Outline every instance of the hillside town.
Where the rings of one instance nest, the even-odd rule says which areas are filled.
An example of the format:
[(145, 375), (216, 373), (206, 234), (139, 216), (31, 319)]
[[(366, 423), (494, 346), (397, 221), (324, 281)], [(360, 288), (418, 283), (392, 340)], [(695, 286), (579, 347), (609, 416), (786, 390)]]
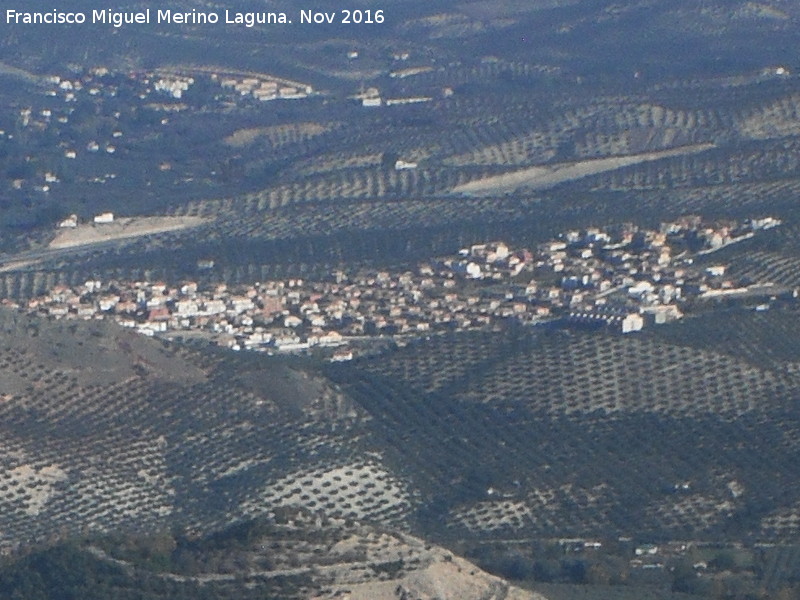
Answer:
[[(175, 113), (211, 106), (253, 106), (274, 100), (288, 101), (307, 98), (316, 92), (309, 84), (267, 74), (203, 68), (167, 68), (151, 71), (114, 72), (105, 67), (94, 67), (76, 72), (42, 77), (40, 83), (41, 95), (34, 104), (20, 107), (14, 126), (0, 127), (0, 141), (42, 135), (54, 141), (45, 154), (37, 151), (36, 162), (31, 155), (26, 161), (47, 166), (34, 171), (32, 166), (11, 177), (11, 189), (23, 192), (53, 193), (58, 189), (66, 173), (72, 173), (67, 179), (102, 184), (117, 178), (117, 173), (105, 172), (90, 176), (73, 173), (75, 164), (87, 162), (100, 168), (108, 168), (108, 163), (97, 163), (96, 159), (105, 155), (123, 155), (141, 138), (163, 132)], [(152, 116), (146, 118), (136, 116), (142, 108)], [(170, 163), (161, 162), (161, 171), (170, 171)], [(86, 125), (90, 119), (96, 119), (98, 124)]]
[[(687, 301), (747, 293), (755, 287), (727, 276), (725, 264), (709, 263), (711, 253), (781, 224), (772, 216), (744, 221), (706, 222), (699, 216), (687, 216), (650, 231), (630, 224), (568, 231), (532, 249), (516, 248), (502, 241), (472, 245), (453, 255), (432, 259), (406, 271), (335, 270), (326, 280), (308, 281), (297, 278), (232, 287), (223, 283), (206, 287), (191, 281), (175, 285), (159, 282), (88, 281), (74, 288), (60, 286), (26, 304), (25, 310), (58, 319), (111, 319), (142, 334), (169, 338), (198, 337), (231, 349), (273, 352), (304, 352), (314, 349), (328, 349), (331, 360), (349, 360), (353, 355), (351, 344), (375, 338), (399, 338), (427, 335), (431, 332), (491, 328), (511, 319), (525, 326), (554, 320), (566, 324), (608, 327), (626, 334), (681, 318)], [(757, 288), (771, 289), (762, 283)]]

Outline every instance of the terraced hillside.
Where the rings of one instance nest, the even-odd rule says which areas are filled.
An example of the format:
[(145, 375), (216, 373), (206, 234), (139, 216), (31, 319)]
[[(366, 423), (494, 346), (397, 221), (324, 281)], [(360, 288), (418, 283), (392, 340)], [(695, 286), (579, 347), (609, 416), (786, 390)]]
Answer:
[[(56, 324), (2, 313), (3, 354), (0, 358), (3, 442), (0, 454), (0, 502), (2, 506), (2, 546), (11, 547), (87, 531), (144, 530), (176, 524), (204, 533), (242, 517), (266, 515), (285, 504), (325, 510), (327, 514), (400, 523), (414, 504), (413, 490), (377, 460), (364, 455), (362, 416), (335, 387), (316, 376), (304, 375), (285, 365), (233, 364), (230, 358), (162, 345), (102, 323)], [(289, 381), (284, 386), (263, 384), (264, 378)], [(313, 491), (303, 483), (307, 477), (320, 486)]]
[[(15, 137), (5, 138), (4, 171), (9, 176), (8, 203), (2, 207), (3, 243), (16, 250), (32, 242), (46, 244), (58, 219), (76, 211), (83, 219), (112, 208), (121, 215), (204, 216), (215, 220), (197, 232), (173, 233), (20, 267), (0, 284), (0, 295), (27, 297), (55, 278), (154, 276), (173, 279), (197, 276), (197, 259), (214, 259), (216, 279), (259, 278), (282, 271), (322, 271), (332, 264), (357, 261), (398, 262), (500, 233), (532, 241), (553, 233), (563, 223), (580, 221), (587, 210), (599, 221), (671, 217), (699, 204), (725, 211), (762, 203), (788, 202), (783, 192), (796, 189), (796, 113), (798, 82), (773, 54), (774, 44), (755, 43), (736, 73), (687, 60), (678, 73), (660, 57), (647, 62), (650, 72), (631, 62), (654, 52), (654, 39), (602, 37), (607, 56), (586, 47), (582, 27), (608, 32), (641, 19), (647, 10), (633, 2), (624, 9), (601, 2), (586, 8), (568, 1), (554, 10), (502, 8), (502, 23), (484, 19), (475, 6), (395, 6), (392, 30), (383, 29), (379, 39), (303, 39), (287, 45), (250, 30), (225, 46), (214, 36), (208, 41), (221, 70), (230, 62), (240, 71), (268, 65), (312, 82), (321, 95), (286, 104), (246, 103), (231, 111), (199, 94), (140, 106), (95, 95), (73, 120), (77, 126), (21, 125), (19, 112), (29, 105), (51, 113), (61, 108), (42, 97), (44, 82), (33, 75), (2, 94), (12, 110), (1, 122)], [(714, 150), (614, 169), (548, 190), (511, 192), (512, 198), (491, 197), (482, 203), (451, 195), (453, 189), (514, 170), (598, 160), (622, 166), (635, 156), (709, 145)], [(781, 18), (768, 18), (745, 1), (712, 7), (688, 0), (651, 8), (650, 23), (662, 34), (692, 14), (712, 28), (730, 26), (721, 39), (746, 31), (753, 40), (791, 37), (796, 14), (780, 3)], [(52, 137), (66, 144), (92, 145), (87, 130), (111, 135), (113, 119), (121, 134), (114, 154), (88, 152), (71, 162), (48, 148)], [(429, 103), (364, 108), (350, 97), (360, 92), (356, 80), (375, 86), (384, 98), (425, 97)], [(134, 65), (164, 62), (132, 53), (124, 67), (100, 52), (110, 69), (107, 81), (125, 91), (133, 83), (119, 81)], [(35, 66), (61, 64), (40, 47), (14, 53), (22, 39), (9, 41), (7, 55)], [(164, 34), (157, 47), (189, 55), (199, 40)], [(530, 30), (542, 32), (535, 45), (497, 44), (497, 26), (510, 36)], [(51, 44), (67, 57), (73, 49), (73, 39), (54, 39)], [(38, 150), (31, 164), (16, 164), (11, 158), (28, 154), (34, 146)], [(359, 60), (336, 61), (349, 47), (360, 49)], [(468, 58), (452, 50), (452, 40), (475, 51)], [(211, 68), (187, 61), (199, 81)], [(398, 77), (411, 63), (422, 70), (416, 76)], [(46, 193), (36, 187), (49, 173), (53, 189)], [(394, 169), (397, 159), (418, 164), (415, 169)], [(411, 45), (419, 49), (406, 58), (397, 48)], [(637, 49), (620, 56), (619, 42)], [(108, 40), (108, 47), (132, 43)], [(161, 111), (171, 112), (163, 128)], [(29, 200), (34, 190), (42, 201)]]
[(757, 313), (737, 310), (718, 317), (698, 317), (633, 338), (593, 332), (548, 330), (442, 336), (418, 342), (376, 359), (364, 359), (334, 370), (332, 375), (372, 417), (372, 425), (390, 452), (386, 456), (390, 464), (405, 464), (420, 492), (420, 522), (446, 536), (591, 536), (635, 533), (673, 539), (687, 537), (723, 540), (732, 535), (785, 541), (795, 535), (797, 455), (799, 385), (796, 367), (797, 337), (785, 334), (775, 346), (771, 332), (792, 330), (795, 313)]
[(174, 525), (202, 535), (240, 519), (274, 515), (284, 508), (299, 508), (329, 517), (379, 523), (441, 537), (649, 535), (672, 539), (690, 536), (714, 540), (748, 537), (785, 541), (798, 533), (797, 466), (800, 382), (794, 308), (764, 312), (736, 309), (719, 316), (699, 316), (636, 336), (540, 328), (437, 336), (322, 371), (311, 363), (222, 353), (160, 343), (101, 322), (50, 322), (5, 312), (0, 323), (3, 445), (0, 460), (0, 529), (4, 546), (40, 542), (84, 531), (151, 530)]
[[(798, 225), (795, 197), (798, 187), (795, 141), (793, 137), (728, 142), (714, 136), (694, 136), (690, 142), (712, 140), (715, 148), (690, 156), (665, 158), (563, 182), (553, 189), (534, 191), (521, 190), (501, 197), (467, 198), (451, 194), (451, 190), (514, 170), (501, 155), (494, 165), (451, 166), (447, 162), (448, 150), (441, 149), (441, 126), (456, 129), (462, 105), (443, 102), (429, 109), (437, 124), (421, 125), (402, 140), (419, 137), (417, 149), (405, 151), (387, 143), (393, 134), (369, 118), (356, 120), (346, 134), (331, 140), (337, 151), (331, 155), (308, 150), (300, 162), (283, 164), (281, 178), (262, 190), (224, 199), (195, 200), (169, 209), (169, 215), (202, 216), (210, 221), (189, 232), (170, 232), (55, 257), (15, 264), (9, 255), (0, 282), (0, 296), (17, 299), (31, 297), (59, 283), (74, 284), (96, 276), (102, 279), (203, 279), (209, 281), (246, 282), (292, 275), (319, 276), (342, 264), (399, 264), (451, 252), (467, 244), (500, 238), (530, 247), (567, 228), (630, 221), (650, 225), (694, 212), (711, 217), (747, 217), (770, 214), (785, 220), (788, 232)], [(746, 257), (733, 271), (755, 279), (794, 285), (797, 253), (788, 236), (781, 237), (784, 246), (773, 246)], [(507, 131), (517, 120), (512, 102), (507, 112), (490, 116), (483, 125), (489, 135), (515, 135)], [(553, 141), (549, 149), (561, 148), (559, 155), (532, 164), (547, 168), (579, 159), (581, 152), (564, 151), (565, 143)], [(415, 170), (397, 171), (383, 160), (389, 154), (409, 160), (424, 154)], [(581, 132), (603, 126), (603, 118), (596, 115), (581, 126)], [(531, 114), (530, 119), (546, 119), (548, 127), (555, 127), (559, 116)], [(198, 261), (214, 261), (212, 270), (199, 270)], [(463, 110), (481, 110), (475, 102), (465, 103)], [(592, 156), (615, 157), (615, 152), (608, 149)], [(715, 131), (720, 137), (727, 131), (720, 124)], [(688, 120), (688, 132), (698, 128)]]

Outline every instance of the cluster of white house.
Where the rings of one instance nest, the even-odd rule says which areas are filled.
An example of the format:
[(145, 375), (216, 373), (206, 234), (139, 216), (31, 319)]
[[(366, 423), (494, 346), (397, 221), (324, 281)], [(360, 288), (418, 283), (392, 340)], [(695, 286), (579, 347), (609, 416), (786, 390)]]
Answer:
[[(58, 318), (112, 318), (147, 335), (195, 330), (230, 348), (290, 351), (341, 345), (350, 340), (373, 337), (427, 335), (430, 331), (487, 328), (509, 318), (527, 325), (555, 319), (577, 324), (602, 324), (626, 334), (641, 330), (648, 323), (661, 324), (681, 317), (680, 302), (713, 290), (735, 289), (737, 281), (726, 279), (724, 265), (696, 266), (693, 257), (714, 242), (703, 241), (692, 253), (682, 249), (685, 241), (716, 236), (723, 229), (728, 242), (779, 223), (771, 219), (735, 224), (706, 224), (695, 219), (662, 225), (660, 232), (629, 226), (568, 232), (534, 249), (514, 248), (502, 241), (471, 245), (455, 254), (426, 261), (407, 271), (336, 271), (320, 282), (295, 279), (262, 282), (233, 289), (221, 284), (202, 289), (194, 281), (172, 286), (159, 282), (88, 282), (74, 289), (62, 286), (28, 304), (28, 309)], [(113, 213), (103, 213), (94, 218), (99, 225), (113, 221)]]

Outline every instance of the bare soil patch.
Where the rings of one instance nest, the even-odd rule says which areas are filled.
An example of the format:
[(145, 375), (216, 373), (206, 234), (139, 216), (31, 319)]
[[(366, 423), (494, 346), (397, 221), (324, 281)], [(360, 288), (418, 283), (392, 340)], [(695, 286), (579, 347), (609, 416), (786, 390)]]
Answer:
[(533, 189), (543, 189), (562, 183), (636, 164), (672, 157), (699, 153), (714, 147), (714, 144), (706, 143), (679, 147), (661, 151), (635, 154), (532, 167), (469, 182), (451, 189), (453, 193), (474, 196), (488, 196), (512, 192), (520, 188)]
[(53, 249), (69, 248), (109, 241), (180, 230), (198, 226), (207, 221), (199, 217), (159, 217), (118, 218), (113, 223), (103, 224), (86, 223), (72, 229), (61, 229), (47, 247)]

